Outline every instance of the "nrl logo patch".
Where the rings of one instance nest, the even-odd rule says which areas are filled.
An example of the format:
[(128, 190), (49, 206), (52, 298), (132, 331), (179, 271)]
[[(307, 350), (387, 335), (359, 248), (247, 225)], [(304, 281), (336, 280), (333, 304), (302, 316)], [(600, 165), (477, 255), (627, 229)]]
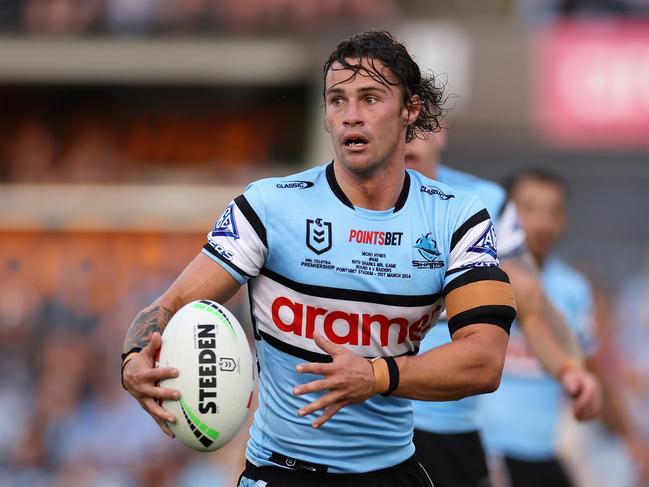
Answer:
[(320, 255), (328, 251), (332, 248), (332, 223), (323, 221), (320, 217), (314, 220), (310, 219), (306, 219), (306, 244), (308, 248), (318, 255)]

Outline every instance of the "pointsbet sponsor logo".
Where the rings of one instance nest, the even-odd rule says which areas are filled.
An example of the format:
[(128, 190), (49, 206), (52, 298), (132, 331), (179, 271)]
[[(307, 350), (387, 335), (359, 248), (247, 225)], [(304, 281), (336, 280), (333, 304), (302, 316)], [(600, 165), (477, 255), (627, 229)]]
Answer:
[[(382, 314), (355, 313), (339, 310), (331, 310), (324, 308), (295, 302), (286, 297), (278, 297), (272, 303), (271, 310), (273, 323), (280, 331), (312, 339), (316, 327), (331, 341), (338, 344), (358, 345), (367, 346), (371, 345), (371, 332), (378, 327), (380, 346), (395, 345), (389, 343), (390, 329), (394, 327), (398, 329), (396, 344), (401, 344), (407, 339), (418, 342), (431, 326), (436, 313), (440, 310), (441, 306), (437, 306), (432, 312), (424, 314), (417, 319), (411, 322), (406, 317), (389, 317)], [(342, 322), (348, 326), (338, 326)]]
[(361, 244), (385, 245), (396, 246), (401, 245), (401, 241), (403, 232), (390, 232), (354, 229), (350, 229), (348, 242), (355, 242)]

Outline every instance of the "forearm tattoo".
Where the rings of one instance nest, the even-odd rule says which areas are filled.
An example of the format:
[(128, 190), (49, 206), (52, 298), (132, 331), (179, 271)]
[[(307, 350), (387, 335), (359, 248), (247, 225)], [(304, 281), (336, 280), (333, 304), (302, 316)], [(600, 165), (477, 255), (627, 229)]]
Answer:
[(135, 348), (143, 349), (149, 343), (151, 335), (156, 331), (162, 333), (168, 322), (173, 314), (169, 309), (161, 306), (157, 306), (151, 309), (145, 309), (138, 314), (129, 328), (124, 343), (123, 352), (126, 353)]

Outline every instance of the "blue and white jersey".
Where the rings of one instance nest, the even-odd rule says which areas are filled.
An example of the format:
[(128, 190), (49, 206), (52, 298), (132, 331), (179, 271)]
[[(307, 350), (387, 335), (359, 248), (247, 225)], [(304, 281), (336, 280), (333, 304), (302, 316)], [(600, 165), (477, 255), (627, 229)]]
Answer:
[[(505, 365), (500, 387), (496, 393), (479, 397), (479, 414), (485, 445), (491, 453), (502, 453), (527, 461), (543, 461), (555, 456), (555, 433), (561, 410), (562, 390), (560, 384), (546, 373), (536, 358), (530, 351), (518, 327), (513, 327), (508, 346)], [(593, 307), (590, 285), (581, 274), (556, 257), (547, 258), (541, 270), (541, 277), (544, 288), (557, 310), (563, 314), (573, 332), (577, 336), (586, 356), (591, 355), (595, 349), (595, 343), (592, 317)]]
[[(222, 266), (241, 284), (248, 281), (259, 365), (259, 406), (254, 416), (246, 457), (257, 466), (280, 466), (335, 473), (359, 473), (385, 468), (407, 460), (414, 452), (412, 440), (413, 418), (409, 399), (377, 395), (360, 404), (345, 407), (319, 429), (311, 428), (315, 415), (299, 417), (297, 411), (323, 394), (292, 395), (294, 386), (322, 378), (315, 375), (296, 374), (295, 365), (309, 361), (327, 362), (332, 359), (317, 347), (313, 339), (314, 331), (364, 357), (416, 354), (422, 338), (435, 323), (444, 305), (444, 296), (474, 281), (497, 282), (500, 286), (507, 278), (497, 265), (492, 225), (486, 210), (476, 197), (458, 191), (407, 170), (403, 189), (393, 209), (377, 212), (353, 206), (336, 182), (332, 163), (284, 178), (265, 179), (252, 184), (229, 205), (209, 235), (203, 251)], [(463, 312), (464, 319), (455, 321), (458, 327), (471, 323), (471, 310)]]
[[(439, 181), (461, 191), (477, 196), (493, 219), (497, 219), (496, 231), (498, 239), (498, 253), (501, 259), (520, 252), (524, 248), (525, 236), (519, 223), (515, 207), (512, 202), (507, 203), (505, 190), (496, 183), (444, 166), (439, 166), (437, 176)], [(415, 428), (429, 432), (445, 434), (474, 431), (478, 429), (477, 418), (477, 396), (472, 396), (457, 401), (439, 402), (413, 401)], [(420, 353), (431, 350), (451, 341), (447, 322), (442, 320), (426, 335), (421, 344)]]

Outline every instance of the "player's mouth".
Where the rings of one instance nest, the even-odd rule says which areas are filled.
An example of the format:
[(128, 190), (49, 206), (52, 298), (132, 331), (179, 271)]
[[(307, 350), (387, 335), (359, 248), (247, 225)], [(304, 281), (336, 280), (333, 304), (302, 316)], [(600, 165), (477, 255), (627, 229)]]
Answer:
[(352, 152), (356, 152), (364, 150), (367, 146), (369, 142), (367, 138), (360, 134), (347, 134), (343, 139), (343, 146)]

